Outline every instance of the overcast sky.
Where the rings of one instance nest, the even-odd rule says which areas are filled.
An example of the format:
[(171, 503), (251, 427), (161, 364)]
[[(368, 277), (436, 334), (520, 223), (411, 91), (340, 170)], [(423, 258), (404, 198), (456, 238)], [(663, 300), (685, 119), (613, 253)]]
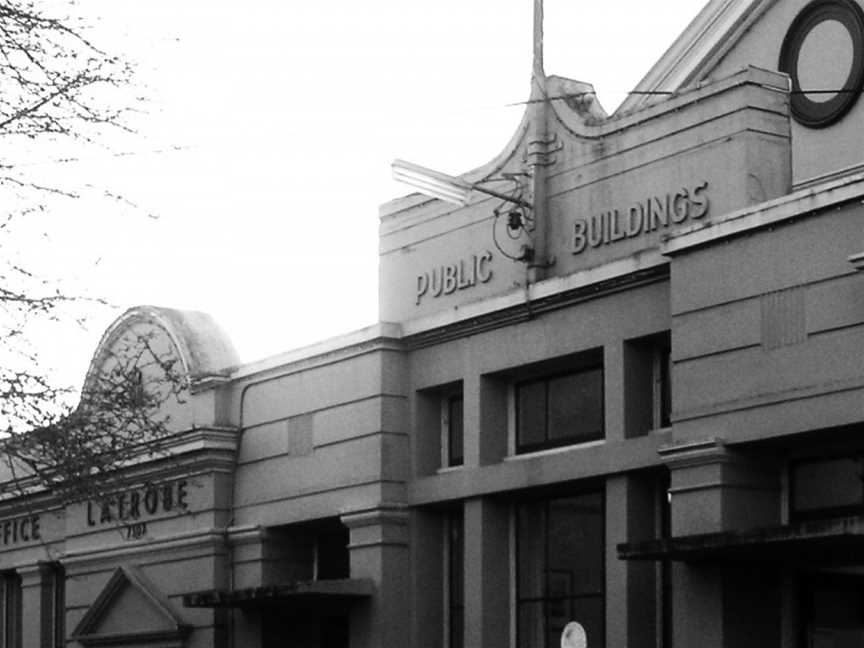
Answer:
[[(530, 84), (532, 0), (315, 0), (250, 0), (240, 3), (217, 0), (79, 0), (79, 12), (94, 19), (92, 39), (138, 62), (149, 105), (135, 139), (118, 139), (113, 148), (124, 156), (95, 151), (82, 162), (61, 165), (63, 174), (94, 186), (93, 197), (108, 189), (141, 206), (136, 211), (108, 198), (86, 198), (51, 225), (52, 239), (40, 253), (68, 285), (108, 299), (121, 310), (100, 312), (91, 321), (89, 333), (70, 332), (46, 347), (46, 359), (72, 381), (84, 371), (102, 331), (124, 308), (141, 303), (208, 311), (223, 325), (246, 362), (369, 325), (376, 321), (378, 204), (409, 191), (389, 180), (389, 163), (395, 156), (456, 174), (492, 159), (508, 141), (520, 119)], [(546, 0), (546, 72), (592, 83), (610, 113), (702, 7), (692, 0), (594, 2)]]

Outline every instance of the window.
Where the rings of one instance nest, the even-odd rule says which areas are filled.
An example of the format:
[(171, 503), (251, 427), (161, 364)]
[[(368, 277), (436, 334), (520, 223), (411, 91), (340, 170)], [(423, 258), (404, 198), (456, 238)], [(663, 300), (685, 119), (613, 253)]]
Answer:
[(447, 648), (462, 648), (464, 644), (464, 528), (463, 513), (461, 507), (450, 512), (447, 517), (446, 530), (447, 536), (446, 543), (446, 610), (447, 614), (446, 625)]
[(315, 580), (324, 580), (350, 578), (349, 532), (347, 527), (339, 521), (330, 519), (310, 524), (314, 542), (315, 551), (313, 576)]
[(43, 602), (43, 613), (46, 617), (46, 621), (43, 625), (50, 633), (50, 638), (46, 645), (52, 648), (64, 648), (66, 644), (65, 637), (65, 569), (58, 563), (51, 563), (48, 567), (43, 591), (45, 595)]
[(829, 646), (833, 647), (860, 646), (864, 643), (864, 579), (859, 575), (832, 573), (810, 574), (803, 576), (799, 586), (800, 596), (800, 627), (806, 646)]
[(668, 427), (671, 423), (671, 341), (669, 332), (628, 341), (625, 345), (625, 428), (627, 438), (647, 435), (651, 430)]
[(856, 515), (864, 513), (864, 461), (860, 455), (840, 457), (802, 460), (792, 465), (790, 473), (790, 496), (792, 519), (806, 519), (837, 516)]
[(449, 467), (462, 466), (464, 461), (464, 437), (463, 432), (464, 418), (463, 396), (461, 392), (445, 396), (442, 402), (442, 434), (443, 458), (442, 465)]
[(516, 417), (516, 453), (522, 453), (604, 438), (603, 366), (599, 363), (567, 373), (553, 375), (518, 383), (515, 387)]
[(603, 496), (599, 491), (570, 496), (522, 503), (517, 509), (516, 521), (517, 549), (517, 647), (522, 648), (558, 648), (561, 632), (569, 621), (578, 621), (585, 628), (589, 646), (603, 646), (605, 638), (604, 553), (604, 511)]
[(13, 571), (0, 572), (0, 599), (2, 599), (2, 615), (0, 619), (2, 623), (2, 631), (0, 635), (2, 639), (2, 648), (20, 648), (22, 637), (21, 631), (22, 613), (21, 600), (22, 584), (20, 575)]
[(652, 423), (654, 428), (660, 428), (669, 427), (671, 423), (671, 351), (668, 334), (663, 342), (655, 344), (652, 349)]

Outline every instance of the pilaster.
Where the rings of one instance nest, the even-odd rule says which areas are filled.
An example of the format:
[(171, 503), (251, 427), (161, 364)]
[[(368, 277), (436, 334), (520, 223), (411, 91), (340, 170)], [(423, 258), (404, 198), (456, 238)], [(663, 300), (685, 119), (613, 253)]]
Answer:
[(509, 550), (510, 524), (510, 509), (508, 505), (485, 498), (466, 500), (464, 509), (465, 567), (465, 646), (510, 646), (510, 587), (508, 561), (511, 554)]
[(375, 508), (343, 513), (341, 520), (349, 529), (350, 575), (354, 578), (367, 578), (372, 580), (375, 586), (375, 593), (369, 600), (356, 604), (351, 611), (352, 648), (374, 648), (380, 646), (395, 646), (404, 644), (409, 610), (407, 593), (410, 581), (408, 513), (402, 505), (394, 503), (383, 503)]

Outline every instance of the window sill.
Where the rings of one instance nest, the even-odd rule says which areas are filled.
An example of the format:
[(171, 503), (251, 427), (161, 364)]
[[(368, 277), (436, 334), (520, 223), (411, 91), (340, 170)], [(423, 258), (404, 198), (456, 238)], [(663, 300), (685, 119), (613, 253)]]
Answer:
[(504, 457), (504, 461), (516, 461), (526, 459), (560, 454), (582, 449), (599, 446), (606, 443), (606, 439), (588, 441), (528, 452), (516, 454), (512, 454)]
[(436, 474), (445, 474), (455, 472), (464, 469), (464, 464), (456, 466), (441, 467), (436, 470)]

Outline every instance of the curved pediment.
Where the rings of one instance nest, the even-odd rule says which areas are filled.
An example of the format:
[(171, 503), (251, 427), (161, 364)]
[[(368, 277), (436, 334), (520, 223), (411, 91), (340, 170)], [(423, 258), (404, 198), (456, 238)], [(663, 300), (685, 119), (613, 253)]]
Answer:
[(239, 358), (232, 344), (227, 336), (210, 316), (204, 313), (149, 306), (138, 306), (128, 310), (108, 328), (101, 339), (88, 371), (85, 386), (93, 380), (96, 374), (120, 355), (136, 354), (141, 352), (142, 346), (149, 346), (154, 353), (176, 361), (178, 370), (191, 382), (213, 376), (223, 375), (239, 364)]

